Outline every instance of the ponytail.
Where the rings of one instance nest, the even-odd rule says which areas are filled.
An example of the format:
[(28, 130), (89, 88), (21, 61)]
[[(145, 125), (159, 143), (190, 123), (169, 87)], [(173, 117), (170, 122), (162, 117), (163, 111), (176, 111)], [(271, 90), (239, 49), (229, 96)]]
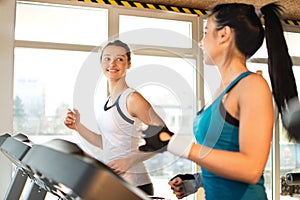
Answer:
[(298, 96), (296, 84), (294, 75), (292, 69), (292, 61), (290, 56), (288, 52), (288, 48), (284, 37), (283, 30), (280, 20), (281, 15), (282, 7), (275, 3), (271, 3), (266, 5), (261, 8), (261, 12), (264, 16), (265, 22), (265, 33), (268, 55), (268, 69), (271, 82), (272, 90), (275, 102), (282, 117), (283, 121), (283, 125), (288, 131), (288, 136), (290, 140), (293, 139), (299, 140), (300, 138), (299, 133), (300, 135), (300, 130), (295, 132), (289, 131), (289, 124), (285, 119), (286, 112), (289, 110), (288, 105), (290, 100), (298, 100)]

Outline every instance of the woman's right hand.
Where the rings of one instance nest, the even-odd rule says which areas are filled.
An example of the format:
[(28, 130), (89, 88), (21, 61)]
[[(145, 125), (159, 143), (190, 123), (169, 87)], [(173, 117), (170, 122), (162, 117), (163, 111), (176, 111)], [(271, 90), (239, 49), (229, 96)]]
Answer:
[(182, 186), (183, 180), (179, 177), (175, 177), (177, 178), (172, 178), (168, 183), (171, 187), (171, 189), (178, 199), (181, 199), (186, 196), (182, 191)]
[(73, 112), (71, 109), (68, 109), (66, 117), (64, 121), (64, 124), (69, 128), (75, 130), (77, 130), (77, 128), (80, 123), (80, 113), (75, 108)]
[(168, 183), (171, 187), (171, 188), (178, 199), (181, 199), (189, 195), (197, 192), (199, 188), (203, 186), (201, 173), (200, 175), (199, 173), (197, 174), (179, 174), (172, 178)]

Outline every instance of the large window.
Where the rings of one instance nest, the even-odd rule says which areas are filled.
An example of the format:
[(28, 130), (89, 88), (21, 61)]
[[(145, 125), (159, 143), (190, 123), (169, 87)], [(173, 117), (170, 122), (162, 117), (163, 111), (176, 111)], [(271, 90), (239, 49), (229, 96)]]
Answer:
[[(167, 57), (162, 57), (158, 58), (153, 56), (143, 56), (139, 55), (133, 57), (134, 68), (128, 74), (128, 80), (129, 84), (136, 85), (138, 90), (150, 101), (154, 108), (164, 120), (168, 127), (176, 133), (189, 137), (192, 132), (192, 124), (195, 113), (194, 91), (195, 90), (194, 77), (196, 72), (195, 67), (195, 61), (191, 59), (187, 60), (181, 58)], [(186, 159), (179, 158), (167, 152), (156, 156), (152, 159), (146, 161), (146, 164), (151, 174), (155, 189), (159, 196), (174, 198), (171, 194), (170, 188), (167, 183), (169, 179), (179, 173), (192, 173), (194, 166), (192, 162)], [(194, 199), (193, 195), (186, 199)]]
[(98, 9), (86, 7), (80, 7), (63, 5), (33, 3), (19, 2), (17, 5), (15, 39), (19, 40), (49, 42), (67, 44), (100, 45), (100, 43), (107, 39), (108, 28), (107, 27), (107, 10), (103, 9)]
[(74, 87), (78, 73), (91, 52), (86, 50), (98, 45), (108, 37), (107, 17), (108, 13), (106, 9), (92, 8), (50, 4), (19, 2), (17, 5), (15, 39), (16, 37), (14, 76), (14, 132), (23, 132), (29, 135), (70, 135), (71, 131), (62, 124), (67, 107), (73, 108), (73, 95)]
[(47, 135), (70, 134), (71, 132), (64, 127), (63, 122), (66, 109), (72, 105), (73, 90), (75, 81), (80, 68), (88, 53), (86, 52), (44, 49), (28, 48), (15, 48), (14, 93), (14, 132), (18, 132), (20, 131), (30, 135)]
[[(193, 40), (192, 35), (192, 23), (190, 22), (175, 20), (159, 19), (155, 18), (143, 17), (120, 15), (120, 39), (132, 44), (142, 44), (154, 46), (176, 47), (187, 48), (192, 48), (192, 44)], [(136, 37), (127, 37), (131, 35), (125, 33), (127, 32), (131, 32)], [(173, 28), (176, 27), (176, 29)]]

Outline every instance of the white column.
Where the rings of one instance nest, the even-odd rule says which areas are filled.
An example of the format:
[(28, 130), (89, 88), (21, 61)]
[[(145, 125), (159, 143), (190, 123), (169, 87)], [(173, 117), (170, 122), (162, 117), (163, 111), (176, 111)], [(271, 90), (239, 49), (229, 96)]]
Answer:
[[(0, 50), (0, 113), (0, 135), (1, 135), (7, 132), (12, 134), (13, 128), (13, 65), (14, 36), (15, 9), (16, 4), (15, 0), (0, 0)], [(1, 168), (0, 173), (0, 199), (4, 199), (5, 194), (8, 186), (11, 179), (11, 162), (0, 152), (0, 164)]]

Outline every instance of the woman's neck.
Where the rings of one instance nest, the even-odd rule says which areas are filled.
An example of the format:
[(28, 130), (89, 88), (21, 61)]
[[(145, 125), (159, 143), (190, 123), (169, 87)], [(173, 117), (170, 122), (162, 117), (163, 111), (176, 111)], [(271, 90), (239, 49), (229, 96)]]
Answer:
[(243, 60), (238, 59), (234, 59), (229, 64), (222, 67), (219, 67), (218, 66), (221, 77), (221, 86), (224, 89), (238, 76), (242, 73), (248, 70)]
[(128, 88), (128, 86), (125, 80), (126, 79), (119, 79), (118, 81), (110, 80), (108, 81), (109, 89), (109, 94), (111, 101), (115, 101), (115, 100), (122, 92)]

